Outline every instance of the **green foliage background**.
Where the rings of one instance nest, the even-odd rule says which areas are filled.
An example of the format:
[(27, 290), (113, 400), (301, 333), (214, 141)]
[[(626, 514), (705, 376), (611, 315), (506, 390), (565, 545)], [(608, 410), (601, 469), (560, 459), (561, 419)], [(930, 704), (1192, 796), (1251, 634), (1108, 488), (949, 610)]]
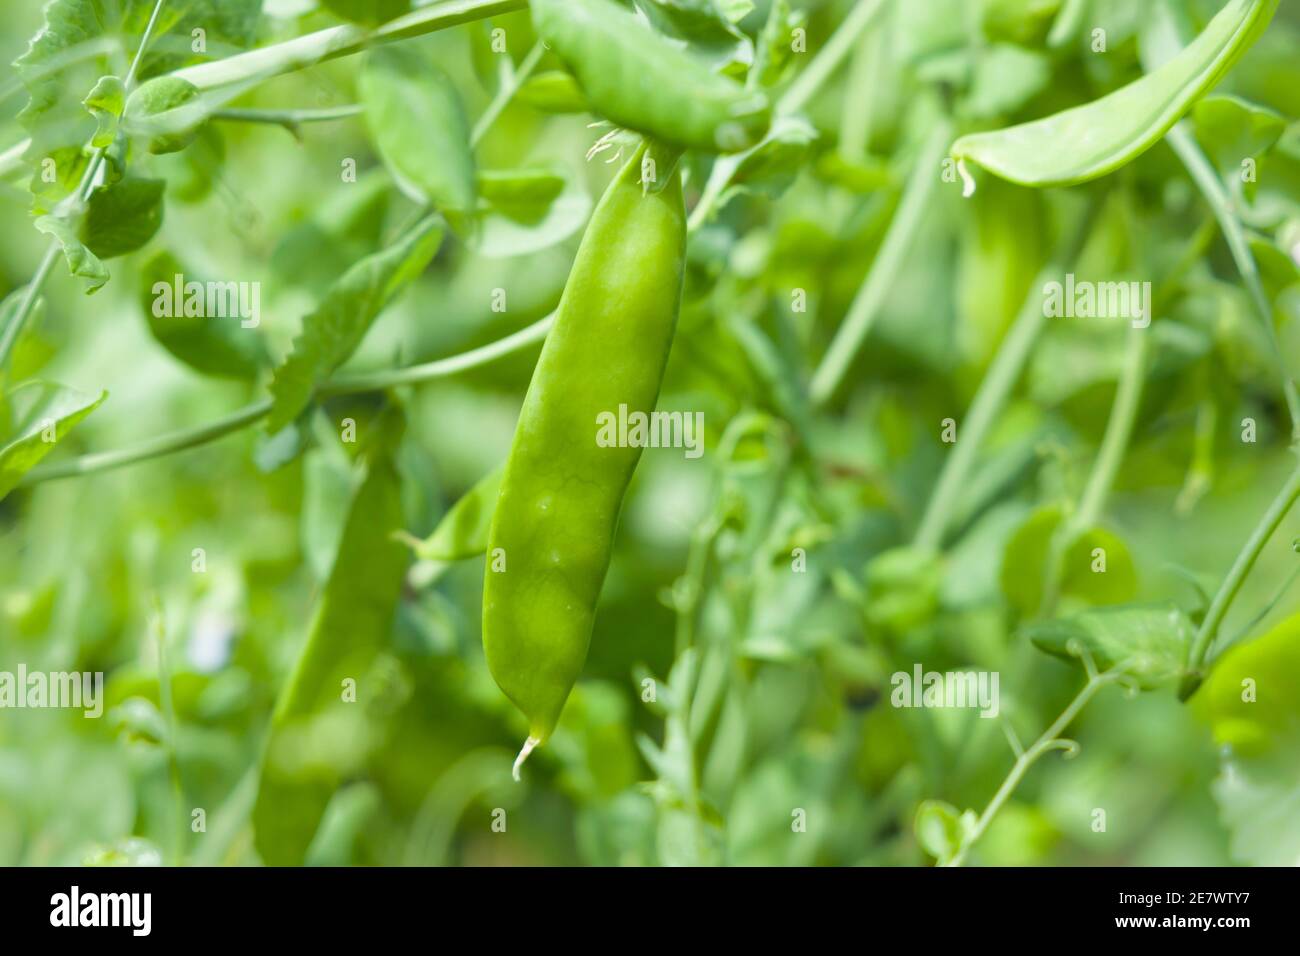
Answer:
[[(1034, 648), (1020, 628), (1037, 610), (1047, 536), (1077, 502), (1105, 431), (1128, 336), (1122, 323), (1050, 320), (956, 503), (943, 560), (911, 566), (906, 551), (947, 455), (940, 422), (962, 416), (1043, 265), (1070, 245), (1090, 202), (1098, 208), (1076, 267), (1079, 276), (1150, 278), (1157, 290), (1152, 346), (1133, 432), (1095, 534), (1113, 556), (1105, 586), (1065, 576), (1058, 614), (1136, 601), (1176, 601), (1194, 614), (1198, 588), (1212, 594), (1292, 467), (1288, 416), (1258, 320), (1209, 208), (1167, 144), (1095, 184), (1038, 192), (978, 171), (974, 198), (947, 181), (936, 186), (864, 345), (830, 402), (810, 403), (806, 386), (880, 249), (921, 144), (944, 122), (964, 130), (1000, 127), (1090, 100), (1137, 77), (1145, 3), (1090, 0), (1076, 29), (1054, 47), (1047, 38), (1064, 5), (1053, 0), (908, 0), (887, 8), (803, 111), (817, 137), (742, 169), (739, 188), (691, 239), (686, 295), (660, 408), (705, 412), (707, 455), (647, 451), (626, 504), (585, 670), (553, 739), (513, 783), (508, 768), (527, 728), (488, 676), (478, 638), (483, 561), (409, 562), (393, 626), (353, 636), (377, 649), (358, 674), (364, 716), (342, 734), (325, 725), (296, 739), (301, 762), (323, 770), (329, 805), (306, 859), (318, 864), (917, 865), (931, 862), (912, 829), (923, 799), (982, 810), (1013, 764), (1002, 723), (1032, 741), (1080, 689), (1081, 669)], [(104, 671), (106, 717), (55, 710), (0, 710), (0, 864), (142, 862), (258, 864), (253, 822), (297, 812), (290, 800), (254, 808), (270, 718), (321, 601), (364, 467), (335, 424), (351, 416), (368, 436), (401, 410), (406, 425), (391, 447), (405, 529), (423, 538), (452, 503), (505, 457), (537, 347), (463, 374), (379, 395), (328, 398), (276, 443), (257, 425), (199, 448), (112, 471), (21, 487), (0, 501), (0, 669)], [(395, 186), (361, 116), (300, 127), (213, 121), (184, 152), (130, 155), (131, 173), (167, 181), (162, 226), (143, 248), (107, 262), (113, 278), (91, 298), (58, 261), (41, 310), (16, 348), (4, 387), (37, 377), (108, 398), (62, 440), (49, 461), (123, 446), (218, 418), (267, 394), (266, 355), (282, 357), (332, 281), (408, 229), (419, 208)], [(1300, 857), (1300, 631), (1293, 594), (1256, 620), (1296, 567), (1294, 518), (1274, 535), (1224, 623), (1218, 645), (1248, 630), (1188, 706), (1168, 687), (1137, 695), (1106, 687), (1069, 730), (1079, 755), (1045, 757), (1004, 806), (969, 859), (982, 864), (1294, 864)], [(528, 326), (558, 303), (589, 196), (599, 196), (611, 168), (582, 156), (600, 134), (586, 113), (550, 115), (517, 96), (476, 149), (479, 169), (557, 168), (577, 194), (578, 219), (533, 228), (536, 252), (493, 259), (467, 228), (448, 233), (430, 265), (376, 320), (346, 370), (375, 370), (457, 354)], [(1258, 187), (1242, 196), (1286, 362), (1300, 362), (1300, 72), (1300, 15), (1289, 5), (1219, 89), (1277, 113), (1285, 131), (1260, 148)], [(236, 375), (205, 375), (164, 348), (141, 301), (172, 260), (199, 275), (261, 282), (260, 345), (237, 345)], [(890, 673), (924, 667), (999, 671), (1003, 719), (889, 707)], [(486, 24), (471, 24), (403, 43), (446, 71), (473, 124), (500, 82)], [(266, 82), (235, 101), (240, 108), (324, 108), (357, 102), (361, 58), (349, 56)], [(30, 281), (50, 240), (33, 229), (26, 170), (0, 182), (0, 297)], [(254, 33), (262, 45), (340, 22), (327, 9), (269, 1)], [(779, 93), (845, 20), (850, 2), (802, 2), (809, 49), (770, 77)], [(42, 23), (41, 3), (14, 0), (0, 29), (0, 58), (17, 59)], [(1203, 148), (1230, 181), (1241, 152), (1211, 108), (1191, 118)], [(16, 118), (28, 95), (12, 70), (0, 84), (0, 147), (28, 136)], [(517, 64), (535, 41), (526, 13), (497, 18)], [(688, 205), (698, 200), (713, 158), (686, 154)], [(367, 549), (349, 567), (383, 567), (386, 538), (357, 533)], [(1171, 6), (1198, 30), (1219, 4), (1179, 0)], [(133, 29), (107, 57), (120, 76), (142, 26)], [(1243, 709), (1236, 692), (1242, 676), (1259, 680), (1261, 703)], [(770, 5), (760, 0), (739, 27), (755, 35)], [(1089, 29), (1107, 28), (1107, 52), (1090, 52)], [(358, 182), (340, 182), (344, 159), (356, 159)], [(1240, 441), (1245, 417), (1258, 422), (1257, 442)], [(807, 572), (791, 573), (793, 549), (807, 552)], [(193, 809), (206, 811), (206, 832), (191, 831)]]

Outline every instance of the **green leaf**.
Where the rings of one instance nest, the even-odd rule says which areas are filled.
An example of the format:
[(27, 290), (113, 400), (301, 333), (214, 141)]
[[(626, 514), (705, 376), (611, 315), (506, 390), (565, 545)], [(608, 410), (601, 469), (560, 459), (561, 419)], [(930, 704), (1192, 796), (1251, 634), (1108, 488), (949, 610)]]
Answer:
[(975, 162), (1001, 178), (1023, 185), (1038, 187), (1070, 185), (1098, 178), (1130, 162), (1155, 144), (1189, 109), (1225, 75), (1268, 25), (1278, 5), (1278, 0), (1231, 0), (1188, 47), (1158, 69), (1098, 100), (1038, 120), (1003, 129), (961, 136), (952, 146), (952, 157)]
[(792, 11), (789, 0), (773, 0), (766, 20), (756, 40), (753, 74), (761, 87), (769, 87), (777, 84), (783, 79), (795, 57), (791, 39), (794, 30), (804, 23), (807, 14), (802, 10)]
[[(199, 278), (167, 251), (159, 251), (140, 268), (139, 299), (142, 313), (155, 340), (176, 358), (202, 374), (244, 380), (254, 379), (269, 362), (269, 356), (258, 332), (252, 327), (245, 327), (240, 308), (240, 284), (233, 282), (209, 283)], [(214, 314), (212, 306), (224, 314)], [(246, 288), (259, 288), (253, 283)]]
[(159, 77), (136, 88), (126, 102), (122, 123), (128, 135), (148, 138), (148, 152), (155, 154), (166, 154), (183, 150), (193, 141), (208, 113), (194, 85), (179, 77)]
[(1196, 104), (1193, 114), (1196, 136), (1221, 173), (1239, 178), (1242, 162), (1249, 158), (1259, 158), (1275, 144), (1286, 129), (1286, 119), (1279, 113), (1231, 95), (1220, 95), (1206, 98)]
[(487, 258), (510, 258), (544, 250), (574, 235), (586, 222), (592, 207), (591, 198), (576, 177), (566, 172), (547, 169), (523, 169), (523, 170), (483, 173), (479, 180), (482, 193), (477, 213), (477, 226), (468, 243), (474, 251)]
[[(30, 97), (18, 119), (32, 135), (33, 143), (25, 157), (39, 168), (40, 161), (62, 149), (83, 146), (93, 135), (97, 125), (81, 103), (84, 95), (100, 78), (121, 68), (123, 47), (133, 51), (156, 7), (154, 0), (52, 0), (44, 6), (44, 23), (14, 66)], [(181, 66), (210, 58), (218, 48), (222, 54), (248, 48), (255, 39), (262, 0), (169, 0), (161, 5), (150, 44), (140, 63), (138, 77), (145, 80)], [(193, 30), (202, 28), (207, 49), (194, 50)]]
[(98, 188), (91, 194), (79, 226), (79, 240), (98, 258), (107, 259), (133, 252), (147, 243), (160, 228), (163, 216), (163, 194), (166, 181), (159, 179), (126, 178)]
[(504, 471), (504, 464), (484, 476), (447, 511), (430, 536), (415, 545), (415, 553), (422, 559), (449, 562), (477, 556), (486, 552), (489, 531)]
[(67, 433), (106, 399), (107, 391), (92, 397), (75, 390), (51, 383), (30, 382), (13, 390), (5, 397), (11, 411), (12, 427), (0, 446), (0, 500), (16, 486), (23, 475), (41, 461)]
[(1024, 635), (1041, 650), (1065, 659), (1081, 662), (1086, 651), (1099, 671), (1119, 669), (1132, 676), (1143, 689), (1154, 689), (1175, 682), (1182, 671), (1188, 646), (1195, 630), (1185, 612), (1170, 602), (1145, 605), (1131, 605), (1090, 610), (1071, 617), (1031, 624), (1023, 628)]
[(818, 136), (816, 129), (802, 117), (789, 116), (776, 119), (765, 139), (751, 150), (744, 154), (732, 178), (734, 184), (777, 198), (792, 184), (799, 171), (804, 167)]
[(1211, 724), (1216, 743), (1229, 748), (1237, 755), (1249, 757), (1263, 756), (1280, 750), (1289, 738), (1300, 738), (1300, 712), (1295, 704), (1300, 698), (1300, 615), (1292, 615), (1261, 636), (1231, 647), (1213, 662), (1209, 675), (1193, 699), (1194, 712)]
[(71, 274), (85, 280), (85, 294), (92, 294), (108, 282), (110, 275), (108, 269), (80, 240), (81, 216), (56, 215), (51, 214), (38, 217), (33, 223), (37, 230), (52, 236), (59, 242)]
[[(1095, 605), (1117, 604), (1132, 600), (1136, 592), (1136, 569), (1128, 548), (1120, 538), (1103, 528), (1091, 528), (1081, 532), (1065, 550), (1060, 569), (1060, 594), (1077, 597)], [(1044, 575), (1049, 563), (1054, 539), (1061, 531), (1063, 512), (1058, 506), (1045, 506), (1031, 514), (1008, 541), (1004, 554), (1000, 577), (1003, 593), (1014, 608), (1022, 615), (1031, 615), (1040, 608), (1043, 598)], [(1094, 555), (1095, 549), (1101, 549), (1104, 554)]]
[(529, 78), (516, 93), (516, 100), (542, 112), (561, 114), (590, 112), (590, 107), (575, 78), (568, 71), (552, 70), (538, 73)]
[(371, 51), (360, 76), (359, 87), (371, 138), (389, 171), (406, 193), (445, 212), (470, 212), (475, 206), (475, 170), (468, 123), (456, 89), (447, 75), (431, 61), (408, 47), (390, 46)]
[(514, 220), (525, 223), (534, 223), (542, 219), (566, 186), (567, 180), (563, 173), (544, 168), (499, 171), (481, 171), (478, 176), (478, 190), (484, 205)]
[(919, 805), (914, 824), (914, 832), (921, 847), (942, 865), (951, 862), (974, 831), (978, 819), (974, 811), (970, 810), (959, 813), (955, 807), (942, 801), (926, 800)]
[(970, 91), (964, 105), (965, 113), (976, 119), (985, 119), (1005, 115), (1018, 109), (1046, 87), (1051, 77), (1051, 67), (1048, 58), (1043, 54), (1011, 44), (993, 44), (981, 52), (976, 62)]
[(865, 611), (868, 619), (873, 625), (900, 633), (904, 633), (929, 623), (937, 611), (942, 574), (939, 556), (922, 548), (900, 547), (879, 554), (869, 562), (866, 571), (867, 594)]
[(1197, 716), (1207, 721), (1221, 750), (1222, 772), (1211, 787), (1223, 821), (1231, 834), (1231, 855), (1242, 863), (1259, 866), (1293, 866), (1300, 858), (1300, 713), (1295, 704), (1300, 698), (1300, 616), (1291, 616), (1255, 640), (1231, 647), (1215, 661), (1208, 677), (1190, 703)]
[(77, 191), (90, 161), (91, 154), (81, 146), (72, 146), (50, 151), (30, 178), (29, 189), (33, 197), (31, 212), (35, 217), (54, 211), (59, 204)]
[(125, 96), (124, 85), (119, 77), (110, 75), (100, 78), (96, 85), (82, 102), (97, 122), (97, 131), (90, 141), (93, 148), (107, 148), (115, 138), (119, 119), (123, 111)]
[(333, 285), (317, 308), (304, 318), (302, 333), (295, 341), (291, 353), (277, 369), (271, 387), (274, 403), (268, 422), (268, 431), (275, 432), (292, 422), (310, 403), (316, 386), (353, 353), (378, 315), (404, 287), (420, 275), (431, 261), (441, 242), (442, 232), (437, 216), (428, 216), (393, 245), (363, 259), (354, 265)]
[[(278, 700), (263, 761), (260, 785), (253, 813), (256, 848), (267, 865), (301, 865), (331, 797), (341, 783), (361, 770), (374, 741), (378, 686), (372, 678), (378, 653), (386, 647), (401, 591), (407, 553), (390, 536), (402, 523), (400, 484), (394, 458), (402, 423), (391, 409), (388, 420), (378, 424), (373, 445), (368, 449), (365, 478), (352, 500), (334, 564), (295, 667)], [(347, 700), (347, 689), (355, 688), (355, 699)]]

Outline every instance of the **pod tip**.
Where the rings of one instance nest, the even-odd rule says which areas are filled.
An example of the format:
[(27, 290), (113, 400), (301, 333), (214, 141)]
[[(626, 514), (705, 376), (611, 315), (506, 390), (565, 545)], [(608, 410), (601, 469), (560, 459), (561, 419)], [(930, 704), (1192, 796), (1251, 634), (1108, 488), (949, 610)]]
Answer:
[(540, 738), (533, 736), (529, 736), (526, 740), (523, 746), (515, 760), (512, 769), (512, 773), (513, 779), (517, 782), (521, 780), (520, 768), (534, 749), (541, 743)]
[(962, 194), (963, 198), (970, 198), (976, 190), (976, 184), (974, 179), (969, 172), (966, 166), (964, 158), (962, 158), (957, 161), (956, 167), (963, 184)]

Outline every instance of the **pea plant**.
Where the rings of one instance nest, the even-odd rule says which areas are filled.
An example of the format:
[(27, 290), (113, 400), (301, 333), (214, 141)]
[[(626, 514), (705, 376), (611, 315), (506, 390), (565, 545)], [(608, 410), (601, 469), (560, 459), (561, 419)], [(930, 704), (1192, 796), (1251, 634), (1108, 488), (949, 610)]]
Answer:
[(31, 0), (0, 33), (16, 59), (0, 95), (0, 203), (9, 240), (0, 261), (0, 863), (781, 865), (1294, 864), (1300, 860), (1300, 631), (1289, 515), (1300, 493), (1300, 87), (1293, 72), (1300, 18), (1273, 0), (189, 0)]

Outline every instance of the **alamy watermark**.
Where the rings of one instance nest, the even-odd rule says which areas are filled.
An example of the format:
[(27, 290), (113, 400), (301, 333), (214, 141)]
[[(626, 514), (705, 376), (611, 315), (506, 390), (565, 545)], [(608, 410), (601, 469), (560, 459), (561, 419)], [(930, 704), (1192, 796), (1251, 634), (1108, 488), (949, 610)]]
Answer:
[(50, 925), (54, 927), (130, 927), (134, 936), (149, 936), (151, 931), (151, 892), (98, 893), (81, 891), (78, 885), (72, 885), (68, 893), (56, 893), (51, 898)]
[(99, 718), (103, 712), (103, 672), (58, 672), (28, 671), (24, 664), (19, 664), (16, 672), (0, 671), (0, 708), (52, 708), (83, 709), (85, 718)]
[(152, 287), (153, 300), (152, 313), (156, 318), (173, 317), (240, 318), (242, 328), (256, 328), (260, 323), (260, 283), (255, 281), (211, 281), (205, 282), (185, 281), (184, 275), (177, 273), (172, 282), (158, 281)]
[(900, 671), (893, 674), (890, 681), (894, 688), (890, 698), (893, 707), (900, 708), (979, 708), (981, 718), (995, 718), (1000, 711), (999, 673), (985, 671), (947, 672), (927, 671), (917, 662), (912, 672)]
[(610, 411), (601, 412), (596, 417), (597, 430), (596, 441), (598, 447), (683, 448), (687, 459), (699, 458), (703, 453), (704, 433), (704, 412), (655, 411), (648, 414), (640, 411), (629, 411), (627, 404), (620, 404), (617, 413)]
[(1044, 286), (1044, 316), (1054, 318), (1120, 318), (1130, 320), (1134, 328), (1145, 328), (1150, 325), (1152, 312), (1152, 294), (1150, 281), (1102, 282), (1079, 280), (1071, 273), (1066, 275), (1064, 283), (1051, 281)]

